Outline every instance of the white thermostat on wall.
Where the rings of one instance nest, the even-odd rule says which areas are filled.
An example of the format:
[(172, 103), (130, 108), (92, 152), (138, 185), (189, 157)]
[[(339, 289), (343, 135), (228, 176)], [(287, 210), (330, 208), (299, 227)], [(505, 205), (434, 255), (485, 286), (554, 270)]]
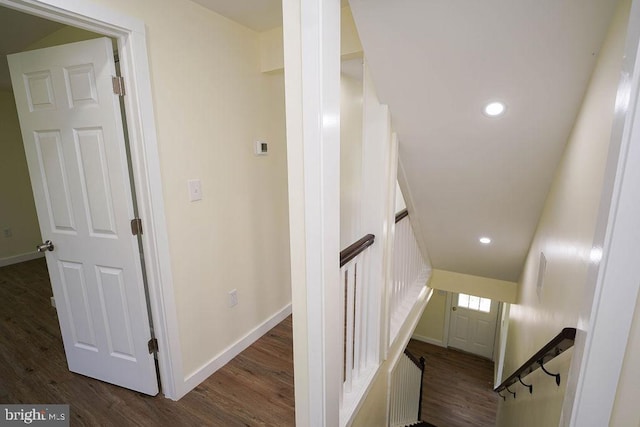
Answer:
[(264, 156), (268, 154), (268, 143), (265, 141), (259, 141), (259, 140), (255, 142), (255, 154), (260, 156)]

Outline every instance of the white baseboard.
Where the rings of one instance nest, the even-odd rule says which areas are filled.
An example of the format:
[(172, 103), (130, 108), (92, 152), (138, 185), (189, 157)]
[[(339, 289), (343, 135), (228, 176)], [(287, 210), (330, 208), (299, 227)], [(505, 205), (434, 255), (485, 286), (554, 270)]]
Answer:
[(447, 347), (445, 343), (441, 340), (437, 340), (432, 338), (415, 334), (412, 336), (412, 340), (413, 339), (423, 342), (441, 347)]
[(248, 333), (247, 335), (230, 346), (221, 353), (210, 360), (198, 369), (185, 378), (183, 387), (181, 387), (182, 391), (176, 400), (181, 398), (196, 387), (211, 375), (226, 364), (277, 325), (292, 313), (292, 305), (288, 304), (274, 315)]
[(44, 253), (36, 252), (30, 252), (26, 253), (17, 255), (4, 258), (0, 258), (0, 267), (4, 267), (10, 265), (28, 261), (44, 257)]

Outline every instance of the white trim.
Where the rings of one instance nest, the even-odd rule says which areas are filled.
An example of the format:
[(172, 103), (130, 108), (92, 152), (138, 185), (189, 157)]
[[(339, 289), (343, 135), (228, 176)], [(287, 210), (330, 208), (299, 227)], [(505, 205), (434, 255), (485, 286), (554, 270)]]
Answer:
[(394, 278), (394, 254), (396, 230), (395, 213), (397, 179), (398, 161), (398, 140), (397, 133), (392, 132), (391, 136), (389, 152), (389, 172), (387, 177), (388, 193), (386, 219), (388, 224), (384, 250), (385, 272), (382, 291), (384, 296), (384, 300), (382, 304), (382, 320), (380, 333), (381, 341), (381, 347), (380, 351), (382, 360), (386, 359), (394, 337), (392, 331), (395, 329), (392, 326), (393, 319), (391, 308), (392, 285)]
[(453, 292), (447, 292), (445, 303), (445, 308), (446, 306), (444, 325), (443, 335), (443, 339), (444, 347), (448, 347), (449, 341), (450, 324), (451, 312), (453, 297), (452, 298)]
[(112, 37), (117, 38), (122, 76), (127, 80), (126, 113), (132, 157), (132, 169), (140, 216), (144, 224), (145, 232), (142, 236), (154, 329), (159, 345), (158, 361), (163, 393), (167, 398), (176, 399), (183, 395), (184, 382), (182, 372), (181, 352), (172, 280), (170, 256), (165, 217), (157, 142), (144, 22), (97, 5), (88, 0), (0, 0), (0, 6), (4, 6), (47, 19), (67, 24)]
[(506, 347), (508, 335), (510, 317), (510, 311), (511, 303), (502, 302), (502, 311), (499, 318), (500, 333), (497, 339), (498, 343), (498, 358), (495, 362), (495, 371), (494, 376), (495, 388), (501, 383), (504, 369), (504, 362), (506, 351)]
[(411, 338), (425, 343), (434, 345), (445, 348), (447, 347), (444, 341), (442, 340), (438, 340), (433, 338), (420, 335), (416, 334), (414, 334)]
[(637, 166), (640, 162), (640, 53), (638, 41), (640, 37), (640, 2), (634, 1), (631, 7), (620, 83), (618, 89), (609, 155), (605, 175), (600, 209), (593, 246), (595, 250), (602, 250), (603, 257), (599, 265), (593, 264), (589, 271), (585, 296), (586, 302), (578, 324), (574, 350), (560, 422), (560, 426), (603, 426), (609, 424), (617, 393), (619, 378), (624, 361), (629, 334), (636, 310), (635, 306), (640, 288), (640, 263), (640, 230), (638, 226), (640, 211), (640, 170)]
[(36, 252), (28, 252), (30, 253), (25, 253), (11, 256), (3, 258), (0, 258), (0, 267), (4, 267), (10, 265), (16, 264), (44, 257), (44, 253)]
[(340, 207), (340, 2), (336, 0), (284, 0), (282, 4), (285, 72), (285, 91), (291, 261), (291, 278), (292, 290), (296, 416), (296, 424), (303, 426), (336, 426), (339, 422), (342, 362), (343, 330), (338, 313), (342, 303), (339, 259)]
[(188, 375), (184, 382), (184, 394), (189, 392), (226, 364), (284, 320), (292, 313), (292, 308), (291, 303), (287, 305), (233, 344), (211, 359), (195, 371)]

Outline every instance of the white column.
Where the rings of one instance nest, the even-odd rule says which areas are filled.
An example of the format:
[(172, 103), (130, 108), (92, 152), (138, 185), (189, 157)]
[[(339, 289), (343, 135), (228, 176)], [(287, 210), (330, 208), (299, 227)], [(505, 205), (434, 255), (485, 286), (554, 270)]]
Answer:
[(369, 292), (367, 334), (371, 338), (368, 342), (370, 358), (369, 363), (380, 363), (386, 340), (381, 338), (381, 331), (383, 327), (383, 320), (382, 315), (386, 273), (385, 250), (391, 221), (388, 215), (389, 192), (388, 187), (388, 178), (390, 174), (391, 125), (388, 107), (379, 102), (368, 67), (365, 62), (363, 82), (363, 134), (362, 157), (362, 214), (361, 225), (364, 233), (371, 233), (375, 235), (375, 242), (370, 251), (370, 267), (367, 285)]
[(289, 196), (295, 387), (296, 424), (302, 426), (337, 426), (339, 421), (339, 399), (342, 351), (342, 327), (338, 310), (341, 305), (341, 290), (339, 276), (340, 125), (340, 0), (283, 0), (283, 16)]

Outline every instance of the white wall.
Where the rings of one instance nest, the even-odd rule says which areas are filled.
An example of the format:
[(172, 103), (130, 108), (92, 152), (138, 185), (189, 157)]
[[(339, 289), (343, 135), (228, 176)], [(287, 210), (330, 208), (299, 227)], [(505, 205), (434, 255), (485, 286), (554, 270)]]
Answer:
[[(23, 260), (22, 256), (34, 253), (36, 245), (41, 242), (41, 235), (37, 219), (31, 186), (17, 113), (13, 93), (8, 89), (0, 89), (0, 266)], [(4, 229), (10, 229), (11, 237), (5, 237)]]
[(395, 209), (396, 213), (401, 211), (407, 208), (403, 194), (398, 182), (396, 180), (396, 196)]
[(615, 427), (640, 426), (640, 405), (637, 404), (640, 397), (640, 311), (640, 294), (636, 303), (636, 308), (632, 327), (627, 344), (627, 348), (615, 398), (613, 410), (610, 422), (610, 426)]
[(340, 179), (341, 183), (340, 216), (340, 248), (343, 249), (366, 234), (360, 229), (362, 178), (362, 110), (363, 82), (342, 73), (341, 80), (341, 102), (340, 145), (341, 150)]
[[(555, 177), (535, 234), (520, 282), (518, 303), (511, 305), (503, 378), (509, 375), (564, 327), (576, 327), (589, 267), (592, 261), (590, 257), (611, 134), (615, 100), (619, 81), (630, 1), (622, 1), (619, 7), (599, 56), (598, 62)], [(526, 378), (534, 385), (534, 393), (530, 395), (517, 388), (518, 398), (500, 402), (497, 425), (502, 426), (523, 426), (558, 425), (567, 381), (557, 388), (554, 381), (539, 370)], [(559, 372), (566, 380), (573, 351), (568, 351), (549, 364), (549, 371)], [(543, 251), (548, 262), (543, 287), (539, 293), (536, 288), (539, 257)]]
[[(203, 372), (228, 348), (290, 303), (291, 296), (289, 263), (286, 152), (284, 129), (283, 74), (263, 75), (260, 71), (259, 34), (187, 0), (94, 0), (98, 5), (145, 21), (165, 206), (184, 373), (185, 377)], [(187, 180), (195, 178), (202, 180), (203, 200), (192, 204), (188, 201)], [(269, 156), (256, 158), (253, 153), (256, 138), (269, 142)], [(232, 308), (227, 307), (228, 291), (237, 288), (239, 304)]]

